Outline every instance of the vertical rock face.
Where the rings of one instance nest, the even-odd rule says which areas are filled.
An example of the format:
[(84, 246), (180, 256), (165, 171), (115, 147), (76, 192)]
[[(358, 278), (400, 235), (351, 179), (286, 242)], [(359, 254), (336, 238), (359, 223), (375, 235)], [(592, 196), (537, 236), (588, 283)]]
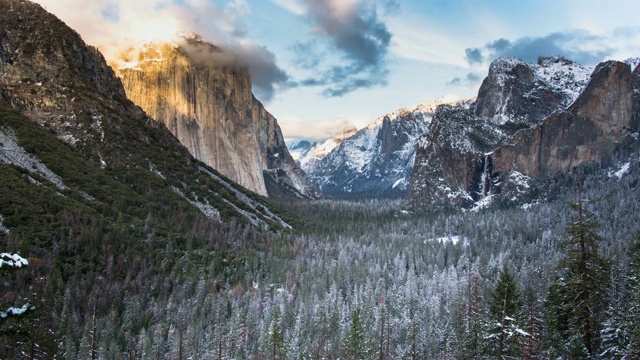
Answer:
[(557, 112), (548, 117), (542, 124), (520, 132), (500, 146), (492, 155), (495, 173), (504, 173), (517, 171), (528, 176), (545, 178), (561, 172), (567, 172), (584, 163), (591, 163), (612, 154), (618, 142), (632, 131), (637, 131), (637, 125), (633, 123), (633, 81), (630, 67), (624, 63), (611, 61), (600, 64), (594, 71), (590, 82), (578, 99), (567, 110)]
[(504, 134), (489, 122), (479, 121), (473, 116), (473, 101), (469, 101), (456, 105), (444, 105), (437, 108), (429, 131), (419, 139), (415, 163), (413, 169), (408, 194), (409, 199), (414, 206), (423, 206), (435, 204), (450, 204), (457, 206), (466, 207), (479, 199), (487, 190), (481, 180), (479, 175), (485, 167), (485, 153), (491, 150), (505, 138)]
[(288, 193), (288, 196), (318, 198), (323, 196), (311, 181), (307, 175), (297, 164), (289, 152), (283, 137), (282, 132), (276, 120), (254, 96), (252, 102), (252, 117), (257, 120), (258, 127), (257, 136), (261, 154), (262, 154), (263, 172), (265, 179), (265, 184), (270, 195), (275, 195), (276, 192), (282, 192), (284, 186), (284, 191)]
[[(267, 196), (262, 173), (263, 165), (252, 109), (251, 81), (247, 69), (235, 66), (217, 66), (193, 60), (183, 48), (167, 44), (146, 47), (135, 62), (122, 65), (115, 70), (121, 78), (128, 98), (147, 112), (152, 118), (163, 123), (196, 158), (211, 166), (234, 181), (259, 194)], [(212, 57), (222, 51), (211, 45), (201, 43), (202, 50), (210, 52)]]
[[(494, 197), (514, 199), (526, 190), (534, 179), (543, 179), (571, 170), (583, 164), (597, 162), (613, 154), (618, 145), (632, 139), (630, 135), (638, 130), (638, 96), (633, 88), (638, 74), (637, 68), (632, 74), (629, 64), (612, 61), (598, 65), (587, 82), (583, 81), (584, 68), (560, 59), (542, 60), (539, 65), (525, 66), (520, 60), (498, 59), (491, 67), (490, 73), (483, 83), (476, 102), (465, 107), (442, 107), (437, 110), (430, 131), (420, 139), (409, 191), (409, 200), (415, 206), (450, 205), (461, 207), (483, 206), (491, 202)], [(536, 92), (535, 101), (522, 100)], [(517, 93), (520, 100), (513, 100)]]
[(252, 95), (251, 80), (248, 69), (229, 60), (228, 55), (213, 45), (192, 38), (180, 45), (161, 44), (149, 45), (133, 60), (112, 65), (123, 82), (128, 98), (145, 110), (152, 118), (163, 123), (189, 150), (193, 156), (211, 166), (239, 184), (261, 195), (268, 196), (263, 171), (282, 169), (288, 174), (284, 177), (296, 191), (312, 197), (318, 194), (304, 172), (297, 168), (287, 149), (277, 122)]

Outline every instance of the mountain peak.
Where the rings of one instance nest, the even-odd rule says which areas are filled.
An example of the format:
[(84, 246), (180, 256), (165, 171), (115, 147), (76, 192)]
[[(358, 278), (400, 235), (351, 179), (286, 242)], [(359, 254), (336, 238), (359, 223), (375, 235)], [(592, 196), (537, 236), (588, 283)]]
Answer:
[(557, 109), (563, 108), (571, 104), (582, 91), (588, 83), (592, 69), (559, 57), (548, 57), (540, 58), (538, 64), (532, 64), (516, 58), (503, 57), (495, 60), (490, 66), (488, 75), (483, 82), (478, 93), (475, 113), (477, 117), (498, 125), (527, 126), (538, 123)]

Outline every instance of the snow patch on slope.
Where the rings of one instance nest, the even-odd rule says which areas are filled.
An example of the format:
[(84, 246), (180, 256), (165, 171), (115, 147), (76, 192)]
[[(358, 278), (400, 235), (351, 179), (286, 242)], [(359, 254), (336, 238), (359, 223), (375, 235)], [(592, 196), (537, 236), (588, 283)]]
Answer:
[(574, 62), (555, 57), (550, 57), (541, 59), (541, 64), (530, 64), (535, 74), (539, 80), (543, 81), (555, 89), (562, 91), (568, 97), (563, 105), (568, 106), (575, 101), (582, 92), (590, 80), (593, 68), (584, 66)]
[(211, 219), (215, 219), (219, 220), (220, 218), (219, 211), (209, 204), (205, 198), (205, 203), (200, 202), (192, 200), (183, 193), (176, 187), (172, 186), (171, 188), (172, 190), (201, 211), (205, 216)]
[[(260, 203), (251, 199), (243, 193), (238, 190), (233, 186), (205, 168), (199, 166), (198, 169), (233, 192), (237, 198), (256, 212), (265, 214), (265, 216), (279, 224), (284, 228), (290, 229), (293, 227), (287, 223), (271, 211), (267, 207)], [(224, 199), (227, 203), (231, 205), (239, 212), (256, 225), (260, 223), (263, 227), (267, 227), (266, 223), (253, 214), (238, 208), (238, 207)]]
[(3, 223), (4, 219), (2, 215), (0, 215), (0, 233), (5, 233), (3, 234), (9, 235), (10, 231)]
[(358, 130), (353, 126), (349, 126), (340, 131), (332, 138), (328, 139), (321, 144), (317, 144), (306, 153), (305, 155), (298, 159), (300, 167), (308, 174), (313, 173), (318, 163), (328, 155), (346, 139), (354, 135)]
[(462, 239), (464, 244), (465, 243), (467, 242), (467, 239), (459, 235), (447, 235), (449, 236), (445, 236), (437, 238), (433, 238), (425, 239), (422, 243), (426, 244), (430, 242), (437, 242), (442, 244), (447, 243), (451, 243), (454, 245), (458, 244)]
[(17, 144), (16, 136), (10, 131), (4, 129), (0, 129), (0, 142), (2, 145), (0, 148), (0, 161), (4, 162), (4, 163), (18, 166), (30, 172), (35, 173), (43, 177), (55, 185), (58, 189), (63, 190), (68, 189), (60, 177), (49, 169), (34, 156), (30, 154)]
[[(562, 107), (567, 107), (573, 103), (582, 92), (590, 80), (593, 69), (560, 57), (548, 57), (540, 58), (538, 64), (529, 63), (517, 58), (505, 57), (495, 60), (490, 66), (489, 75), (501, 88), (509, 88), (508, 84), (518, 76), (517, 66), (528, 68), (533, 72), (534, 93), (539, 90), (547, 89), (555, 93), (563, 95)], [(501, 109), (494, 114), (491, 121), (497, 125), (503, 125), (514, 120), (507, 110), (509, 104), (517, 99), (512, 99), (511, 92), (495, 94), (503, 98), (499, 101), (502, 105)], [(525, 97), (532, 96), (534, 94), (525, 94)]]
[(631, 163), (627, 162), (619, 167), (618, 170), (614, 171), (609, 171), (608, 175), (610, 178), (614, 177), (614, 176), (618, 178), (618, 180), (622, 179), (623, 176), (629, 173), (631, 167)]

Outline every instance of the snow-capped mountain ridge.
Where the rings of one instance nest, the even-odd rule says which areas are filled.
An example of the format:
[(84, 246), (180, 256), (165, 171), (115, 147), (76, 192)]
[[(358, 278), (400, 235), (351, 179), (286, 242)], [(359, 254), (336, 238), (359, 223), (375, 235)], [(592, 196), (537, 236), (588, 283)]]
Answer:
[(413, 165), (418, 137), (428, 129), (434, 112), (437, 107), (444, 104), (457, 104), (463, 101), (447, 97), (425, 102), (416, 106), (402, 108), (379, 117), (368, 125), (344, 138), (340, 136), (328, 140), (316, 150), (316, 163), (312, 167), (301, 162), (303, 167), (325, 194), (332, 196), (403, 196), (409, 184), (409, 177)]

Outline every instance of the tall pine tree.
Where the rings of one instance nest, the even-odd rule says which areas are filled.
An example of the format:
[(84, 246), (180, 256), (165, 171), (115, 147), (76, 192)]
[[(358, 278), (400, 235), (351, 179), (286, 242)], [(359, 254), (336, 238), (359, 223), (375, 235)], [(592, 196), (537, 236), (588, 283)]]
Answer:
[(599, 244), (602, 239), (597, 232), (600, 226), (594, 218), (594, 214), (585, 209), (581, 200), (576, 204), (570, 204), (577, 213), (577, 219), (566, 228), (566, 237), (562, 243), (563, 257), (558, 265), (559, 273), (565, 276), (555, 280), (551, 287), (547, 301), (547, 323), (549, 327), (549, 341), (553, 352), (567, 358), (593, 358), (600, 351), (601, 340), (600, 333), (605, 307), (604, 294), (606, 287), (608, 263), (599, 255)]
[(491, 302), (489, 306), (491, 316), (487, 325), (488, 333), (486, 337), (488, 348), (488, 354), (501, 359), (508, 357), (514, 357), (519, 355), (519, 344), (518, 339), (526, 333), (519, 328), (519, 315), (522, 304), (515, 279), (505, 263), (500, 274), (495, 288), (491, 296)]
[(354, 310), (352, 313), (351, 325), (346, 335), (343, 348), (343, 352), (345, 359), (354, 360), (360, 360), (369, 359), (373, 353), (372, 345), (366, 335), (363, 327), (360, 321), (358, 312)]
[(269, 357), (273, 360), (277, 360), (286, 359), (286, 348), (284, 340), (284, 336), (283, 332), (280, 327), (276, 321), (273, 321), (272, 327), (270, 335), (269, 350), (270, 355)]
[(640, 359), (640, 231), (630, 249), (630, 269), (628, 277), (628, 286), (626, 309), (626, 316), (623, 322), (623, 334), (625, 342), (623, 347), (619, 353), (626, 359)]

